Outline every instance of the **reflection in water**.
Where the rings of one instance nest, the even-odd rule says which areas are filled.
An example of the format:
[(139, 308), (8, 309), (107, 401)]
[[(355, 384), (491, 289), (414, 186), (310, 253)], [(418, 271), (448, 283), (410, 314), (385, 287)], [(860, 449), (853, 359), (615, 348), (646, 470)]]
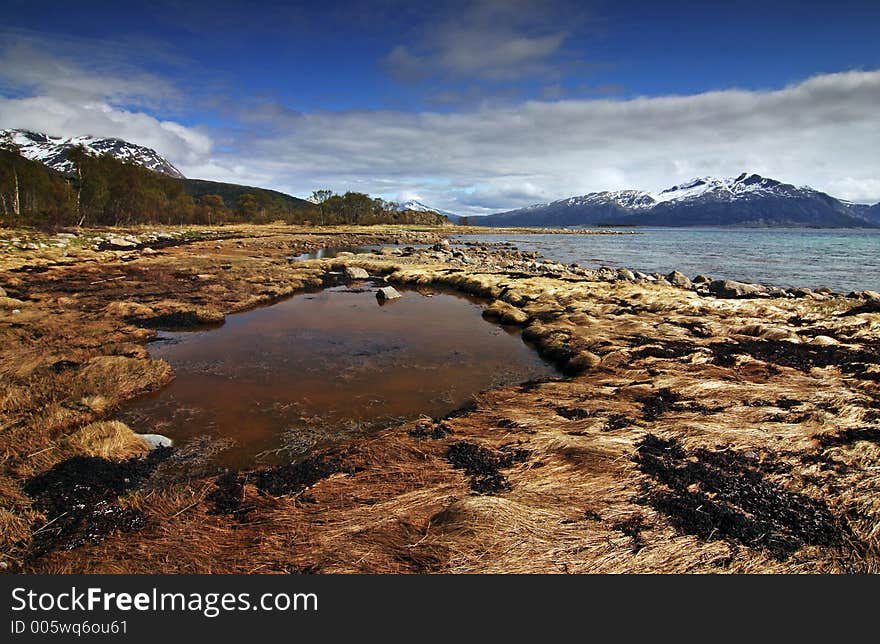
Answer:
[(287, 462), (316, 448), (421, 415), (441, 416), (463, 405), (473, 394), (489, 388), (553, 374), (554, 370), (520, 340), (518, 332), (483, 321), (478, 303), (459, 295), (403, 290), (403, 298), (379, 307), (373, 289), (337, 288), (314, 294), (297, 296), (276, 305), (228, 317), (226, 324), (218, 330), (162, 334), (165, 341), (151, 344), (152, 357), (167, 360), (175, 370), (176, 380), (162, 391), (131, 403), (120, 416), (138, 432), (167, 434), (179, 445), (207, 436), (236, 444), (216, 457), (217, 465), (244, 467), (260, 463)]

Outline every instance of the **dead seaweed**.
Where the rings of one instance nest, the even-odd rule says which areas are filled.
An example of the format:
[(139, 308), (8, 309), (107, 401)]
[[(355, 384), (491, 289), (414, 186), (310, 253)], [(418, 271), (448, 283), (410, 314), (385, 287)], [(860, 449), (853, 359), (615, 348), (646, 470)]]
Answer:
[(280, 496), (297, 494), (321, 480), (337, 473), (354, 473), (356, 469), (345, 465), (341, 456), (335, 454), (329, 455), (319, 454), (291, 464), (255, 471), (248, 476), (260, 491), (273, 496)]
[(641, 533), (646, 527), (643, 516), (636, 515), (612, 524), (613, 529), (622, 533), (631, 538), (631, 550), (632, 554), (636, 554), (647, 545), (642, 537)]
[(637, 400), (643, 405), (643, 418), (648, 421), (654, 421), (662, 414), (674, 409), (677, 402), (681, 400), (680, 396), (668, 388), (662, 388), (655, 393)]
[(880, 353), (864, 349), (851, 349), (839, 346), (822, 346), (785, 341), (763, 339), (765, 340), (742, 340), (738, 342), (725, 342), (711, 343), (708, 348), (712, 351), (714, 363), (728, 368), (734, 366), (737, 356), (744, 355), (775, 365), (793, 368), (806, 372), (815, 367), (838, 366), (842, 371), (858, 375), (866, 373), (866, 364), (880, 364)]
[(117, 502), (118, 497), (137, 487), (150, 476), (160, 462), (172, 454), (172, 448), (159, 448), (142, 457), (133, 458), (122, 461), (114, 461), (98, 457), (77, 456), (58, 463), (51, 469), (26, 480), (24, 490), (34, 501), (34, 506), (46, 515), (47, 523), (35, 527), (32, 536), (32, 556), (38, 557), (56, 548), (71, 550), (87, 543), (99, 543), (107, 535), (115, 531), (131, 532), (143, 529), (148, 517), (140, 511), (121, 507)]
[(612, 431), (625, 428), (634, 425), (633, 421), (623, 414), (613, 414), (609, 415), (605, 425), (601, 431)]
[(676, 440), (665, 439), (649, 434), (638, 445), (634, 459), (640, 470), (665, 487), (646, 486), (641, 501), (667, 516), (677, 530), (706, 540), (725, 539), (753, 548), (765, 550), (775, 558), (783, 560), (805, 545), (836, 547), (842, 545), (852, 535), (846, 524), (833, 515), (824, 502), (802, 494), (791, 492), (765, 479), (758, 461), (733, 450), (717, 451), (697, 449), (687, 453)]
[(643, 347), (632, 353), (634, 358), (640, 359), (649, 357), (663, 359), (680, 359), (690, 355), (697, 351), (697, 346), (690, 342), (675, 340), (660, 340), (648, 338), (644, 336), (635, 336), (630, 339), (631, 346), (636, 347)]
[(407, 432), (410, 437), (421, 439), (433, 439), (437, 440), (442, 439), (453, 433), (453, 431), (449, 424), (443, 421), (437, 422), (428, 421), (426, 422), (421, 422), (414, 428)]
[(864, 441), (880, 445), (880, 428), (876, 427), (864, 427), (862, 428), (852, 428), (833, 434), (824, 434), (817, 437), (820, 447), (827, 448), (848, 445), (858, 441)]
[(556, 407), (554, 412), (558, 415), (569, 420), (580, 420), (588, 418), (592, 415), (590, 411), (582, 408)]
[(512, 489), (510, 483), (500, 470), (508, 468), (519, 462), (525, 462), (531, 454), (530, 450), (507, 445), (497, 451), (466, 441), (459, 441), (450, 446), (446, 453), (446, 459), (455, 469), (463, 469), (470, 478), (470, 484), (471, 490), (478, 494), (490, 495)]

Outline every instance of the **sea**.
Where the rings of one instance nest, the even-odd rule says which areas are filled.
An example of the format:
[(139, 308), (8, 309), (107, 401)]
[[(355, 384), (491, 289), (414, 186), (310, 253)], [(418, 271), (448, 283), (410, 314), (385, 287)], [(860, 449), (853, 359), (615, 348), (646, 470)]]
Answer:
[(880, 229), (824, 229), (708, 228), (633, 228), (634, 234), (595, 235), (569, 234), (492, 234), (459, 236), (458, 241), (511, 242), (521, 251), (537, 251), (543, 258), (567, 264), (576, 263), (586, 267), (623, 267), (648, 273), (667, 273), (677, 270), (692, 278), (701, 273), (714, 279), (728, 279), (784, 287), (827, 287), (841, 293), (864, 290), (880, 291)]

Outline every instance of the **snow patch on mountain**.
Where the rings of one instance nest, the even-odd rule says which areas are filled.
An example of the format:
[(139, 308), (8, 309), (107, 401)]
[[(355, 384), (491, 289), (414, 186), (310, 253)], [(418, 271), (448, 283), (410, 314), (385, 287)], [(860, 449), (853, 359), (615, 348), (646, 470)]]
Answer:
[(421, 212), (433, 212), (453, 218), (459, 218), (456, 214), (452, 212), (429, 206), (417, 200), (410, 200), (397, 205), (396, 210), (400, 212), (410, 211)]
[(90, 136), (81, 136), (66, 138), (25, 130), (7, 129), (0, 131), (0, 147), (16, 151), (26, 158), (40, 162), (62, 173), (71, 173), (75, 169), (70, 157), (71, 152), (81, 145), (89, 154), (96, 155), (107, 154), (121, 161), (140, 165), (150, 170), (176, 178), (185, 178), (181, 172), (153, 149), (138, 145), (116, 138), (101, 138)]

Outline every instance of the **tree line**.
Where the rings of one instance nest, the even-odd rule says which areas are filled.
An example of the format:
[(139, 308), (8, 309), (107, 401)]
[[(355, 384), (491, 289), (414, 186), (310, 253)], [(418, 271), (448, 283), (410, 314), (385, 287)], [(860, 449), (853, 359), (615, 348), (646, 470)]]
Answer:
[(231, 223), (269, 223), (280, 221), (290, 224), (332, 225), (347, 224), (363, 225), (385, 223), (441, 225), (447, 222), (446, 218), (436, 213), (397, 211), (395, 204), (354, 191), (339, 195), (327, 190), (316, 191), (311, 202), (294, 198), (274, 191), (227, 184), (173, 178), (132, 163), (123, 162), (108, 155), (94, 156), (80, 148), (71, 151), (69, 157), (73, 170), (68, 174), (62, 174), (40, 163), (26, 159), (16, 152), (0, 149), (0, 226), (34, 226), (50, 229), (72, 226), (122, 226), (143, 224), (212, 225)]

